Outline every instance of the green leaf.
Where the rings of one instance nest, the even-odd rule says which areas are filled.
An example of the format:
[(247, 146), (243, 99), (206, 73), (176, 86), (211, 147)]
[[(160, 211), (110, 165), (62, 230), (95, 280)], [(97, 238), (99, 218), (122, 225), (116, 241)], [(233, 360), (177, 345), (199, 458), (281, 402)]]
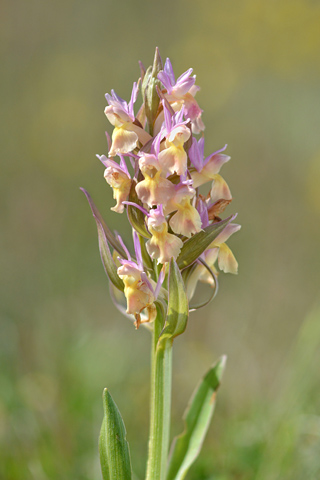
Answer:
[(139, 236), (139, 240), (141, 248), (141, 251), (143, 263), (146, 268), (152, 270), (153, 272), (153, 262), (147, 251), (145, 242), (144, 238), (140, 235)]
[[(138, 233), (143, 237), (147, 239), (151, 238), (150, 234), (146, 228), (145, 223), (145, 216), (141, 210), (136, 207), (131, 205), (127, 205), (127, 213), (129, 221), (134, 230)], [(135, 190), (136, 182), (132, 180), (129, 196), (129, 201), (135, 203), (140, 206), (143, 206), (137, 195)]]
[(104, 389), (103, 395), (104, 413), (104, 417), (101, 429), (99, 443), (100, 460), (103, 478), (105, 480), (131, 480), (132, 477), (129, 447), (126, 437), (126, 430), (120, 413), (113, 399), (107, 389)]
[(168, 310), (167, 316), (163, 331), (161, 333), (159, 339), (159, 345), (166, 339), (172, 339), (184, 332), (187, 324), (189, 311), (188, 301), (183, 280), (180, 271), (174, 258), (172, 258), (170, 262), (169, 273), (169, 287)]
[(210, 225), (206, 227), (201, 231), (197, 233), (185, 242), (177, 259), (177, 263), (180, 269), (182, 269), (193, 263), (222, 231), (226, 226), (229, 223), (237, 217), (233, 215), (224, 220)]
[(124, 291), (124, 285), (122, 279), (118, 276), (117, 272), (117, 268), (114, 261), (109, 248), (107, 239), (103, 228), (101, 224), (97, 218), (96, 221), (98, 233), (99, 247), (101, 259), (106, 273), (110, 280), (114, 285), (117, 288), (122, 291)]
[(141, 90), (146, 114), (151, 134), (153, 133), (153, 127), (155, 118), (157, 114), (160, 101), (159, 95), (157, 93), (156, 86), (161, 87), (161, 82), (157, 78), (158, 74), (163, 68), (162, 60), (158, 48), (156, 48), (153, 65), (152, 67), (150, 66), (145, 73), (142, 84)]
[(176, 437), (173, 442), (168, 463), (167, 480), (183, 480), (192, 464), (199, 455), (206, 434), (212, 417), (215, 405), (216, 392), (220, 384), (226, 361), (226, 357), (224, 355), (207, 373), (196, 389), (191, 399), (188, 407), (184, 415), (185, 428), (182, 434)]
[(101, 215), (88, 192), (83, 188), (79, 189), (85, 194), (92, 212), (94, 219), (100, 223), (102, 227), (106, 237), (113, 248), (119, 253), (122, 258), (127, 258), (127, 256), (119, 241), (116, 238), (104, 221)]
[[(104, 223), (102, 218), (92, 201), (91, 198), (87, 192), (83, 190), (87, 197), (90, 205), (92, 209), (93, 215), (96, 222), (98, 234), (99, 248), (101, 259), (106, 273), (110, 280), (114, 285), (117, 288), (122, 291), (124, 290), (124, 286), (123, 282), (117, 273), (117, 268), (114, 261), (110, 251), (107, 238), (106, 231), (103, 224)], [(108, 229), (106, 225), (104, 226)]]

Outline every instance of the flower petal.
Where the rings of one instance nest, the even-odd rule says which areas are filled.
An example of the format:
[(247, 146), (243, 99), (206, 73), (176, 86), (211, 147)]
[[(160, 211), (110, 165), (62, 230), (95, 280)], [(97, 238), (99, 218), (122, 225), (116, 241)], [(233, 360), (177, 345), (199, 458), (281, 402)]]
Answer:
[(238, 263), (229, 247), (224, 243), (222, 243), (219, 248), (218, 263), (219, 269), (225, 272), (226, 273), (230, 273), (237, 274), (238, 272)]
[(229, 200), (233, 199), (229, 188), (226, 182), (219, 174), (215, 175), (214, 176), (210, 193), (210, 195), (212, 203), (214, 203), (221, 199)]
[(171, 143), (170, 146), (159, 153), (159, 156), (158, 156), (160, 164), (163, 170), (172, 174), (176, 172), (179, 176), (185, 174), (187, 166), (187, 155), (183, 147), (183, 146), (178, 147)]
[(229, 223), (215, 239), (212, 243), (211, 245), (214, 246), (218, 246), (226, 242), (231, 235), (241, 229), (241, 225), (237, 224)]
[(177, 211), (171, 218), (169, 222), (172, 229), (176, 234), (181, 234), (189, 238), (191, 235), (201, 231), (202, 229), (202, 222), (199, 214), (197, 210), (191, 205), (190, 200), (186, 200), (179, 207)]
[(109, 152), (109, 156), (114, 156), (118, 154), (124, 154), (128, 153), (132, 151), (136, 148), (138, 141), (138, 135), (133, 131), (128, 130), (126, 127), (129, 124), (125, 124), (120, 127), (115, 127), (112, 134), (112, 144), (111, 149)]

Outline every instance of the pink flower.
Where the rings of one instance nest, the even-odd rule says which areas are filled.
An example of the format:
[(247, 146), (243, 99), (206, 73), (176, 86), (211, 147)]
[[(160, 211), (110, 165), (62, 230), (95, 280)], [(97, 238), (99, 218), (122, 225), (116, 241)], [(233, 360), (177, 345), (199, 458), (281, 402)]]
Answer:
[(149, 321), (154, 320), (156, 312), (154, 304), (155, 298), (152, 286), (145, 273), (140, 271), (132, 262), (128, 262), (124, 260), (121, 260), (122, 265), (117, 270), (119, 277), (124, 281), (124, 292), (127, 302), (127, 308), (126, 312), (129, 314), (138, 315), (145, 309), (148, 308), (149, 317)]
[[(225, 243), (232, 234), (240, 230), (241, 226), (234, 223), (229, 223), (216, 238), (211, 244), (209, 248), (202, 253), (201, 257), (216, 275), (219, 273), (215, 265), (217, 260), (219, 269), (226, 273), (238, 274), (238, 263), (228, 245)], [(214, 279), (205, 266), (200, 263), (199, 262), (191, 274), (188, 281), (188, 297), (192, 299), (198, 282), (207, 283), (213, 287), (215, 282)]]
[(171, 257), (177, 258), (183, 245), (183, 243), (179, 237), (168, 233), (168, 226), (163, 211), (162, 205), (160, 205), (155, 209), (150, 210), (147, 223), (149, 231), (152, 235), (152, 238), (145, 244), (150, 257), (157, 260), (158, 262), (163, 264), (170, 261)]
[(150, 322), (154, 320), (156, 316), (156, 308), (154, 303), (159, 293), (164, 277), (163, 271), (159, 276), (158, 282), (155, 288), (145, 272), (143, 270), (143, 266), (140, 243), (137, 233), (134, 231), (133, 233), (136, 262), (132, 260), (129, 252), (126, 248), (120, 236), (118, 238), (123, 247), (126, 252), (128, 259), (118, 258), (121, 265), (117, 270), (118, 275), (124, 281), (124, 292), (127, 302), (127, 308), (126, 313), (134, 315), (136, 320), (135, 324), (138, 329), (141, 322), (142, 323), (140, 315), (143, 310), (145, 310), (147, 315), (147, 322)]
[(182, 121), (183, 114), (184, 110), (183, 110), (172, 116), (167, 107), (166, 103), (163, 100), (163, 104), (165, 119), (165, 127), (163, 128), (162, 133), (165, 137), (165, 148), (159, 153), (158, 158), (163, 170), (172, 174), (176, 173), (179, 175), (185, 175), (187, 167), (187, 155), (184, 149), (184, 145), (191, 135), (191, 131), (186, 125), (187, 121)]
[(121, 155), (120, 165), (103, 155), (98, 157), (101, 161), (107, 168), (105, 169), (104, 176), (108, 184), (112, 187), (113, 191), (113, 197), (117, 202), (115, 206), (110, 209), (118, 213), (122, 213), (124, 209), (123, 202), (127, 200), (130, 191), (131, 185), (131, 178), (129, 173), (125, 161)]
[(231, 200), (232, 196), (229, 188), (226, 182), (221, 175), (218, 174), (223, 165), (230, 160), (230, 157), (222, 153), (226, 148), (226, 146), (210, 155), (204, 159), (204, 140), (202, 137), (198, 142), (194, 137), (189, 151), (189, 155), (191, 162), (195, 168), (191, 173), (194, 189), (204, 184), (209, 181), (212, 181), (212, 185), (210, 193), (211, 200), (213, 203), (219, 200)]
[[(236, 224), (228, 224), (212, 243), (208, 249), (200, 256), (217, 276), (218, 271), (215, 265), (217, 260), (219, 269), (226, 273), (238, 274), (238, 263), (231, 249), (227, 246), (226, 242), (230, 236), (241, 228), (241, 226)], [(199, 262), (191, 274), (188, 281), (188, 294), (189, 298), (192, 298), (196, 288), (198, 281), (214, 286), (214, 280), (206, 268)]]
[(169, 221), (169, 225), (176, 234), (180, 234), (188, 237), (202, 230), (202, 223), (201, 218), (196, 208), (190, 203), (195, 194), (195, 190), (191, 186), (189, 181), (176, 185), (176, 191), (174, 197), (172, 197), (165, 208), (166, 214), (176, 211)]
[(140, 169), (145, 179), (141, 181), (135, 187), (137, 195), (141, 201), (151, 207), (154, 205), (166, 204), (170, 198), (175, 194), (175, 186), (163, 176), (161, 167), (158, 158), (153, 154), (143, 154), (139, 160)]
[(163, 71), (159, 72), (158, 77), (168, 92), (165, 97), (171, 105), (174, 111), (178, 111), (184, 106), (185, 111), (184, 112), (185, 117), (190, 119), (192, 124), (192, 132), (197, 134), (205, 128), (201, 118), (202, 110), (194, 98), (194, 96), (199, 89), (195, 84), (196, 76), (191, 77), (192, 72), (191, 68), (184, 73), (175, 82), (175, 78), (171, 62), (167, 57)]
[(112, 144), (109, 152), (109, 156), (114, 156), (118, 154), (125, 154), (133, 151), (137, 147), (139, 140), (144, 145), (152, 137), (141, 127), (135, 123), (135, 117), (133, 107), (137, 97), (139, 87), (137, 83), (134, 83), (131, 98), (129, 104), (115, 93), (114, 90), (111, 91), (112, 95), (106, 94), (106, 98), (109, 105), (105, 109), (105, 114), (112, 125), (115, 127), (112, 134)]

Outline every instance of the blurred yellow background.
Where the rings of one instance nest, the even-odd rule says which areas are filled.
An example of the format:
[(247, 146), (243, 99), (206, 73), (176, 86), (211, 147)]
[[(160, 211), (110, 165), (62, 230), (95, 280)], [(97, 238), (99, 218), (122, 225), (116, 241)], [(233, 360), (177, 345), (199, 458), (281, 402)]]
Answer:
[(193, 480), (314, 480), (320, 477), (320, 311), (319, 307), (320, 231), (320, 2), (316, 0), (211, 0), (117, 1), (31, 0), (27, 2), (3, 0), (1, 7), (1, 148), (1, 267), (0, 478), (6, 480), (101, 479), (96, 443), (102, 418), (101, 390), (107, 385), (124, 416), (131, 448), (133, 467), (139, 479), (143, 478), (148, 432), (149, 332), (138, 330), (113, 307), (99, 256), (95, 225), (80, 186), (87, 188), (110, 226), (130, 238), (123, 216), (110, 212), (113, 194), (103, 178), (103, 168), (94, 155), (108, 152), (104, 131), (113, 131), (103, 113), (106, 102), (103, 95), (113, 89), (128, 101), (133, 81), (139, 77), (138, 59), (147, 66), (152, 63), (155, 45), (159, 47), (163, 60), (169, 55), (177, 77), (192, 66), (201, 89), (196, 98), (204, 111), (206, 155), (227, 143), (232, 160), (222, 171), (235, 197), (227, 213), (238, 212), (242, 229), (229, 243), (239, 262), (239, 276), (220, 276), (220, 292), (213, 304), (191, 315), (187, 332), (175, 341), (173, 392), (173, 435), (182, 429), (181, 416), (195, 384), (211, 363), (223, 353), (228, 355), (227, 369), (213, 422), (200, 457), (187, 479)]

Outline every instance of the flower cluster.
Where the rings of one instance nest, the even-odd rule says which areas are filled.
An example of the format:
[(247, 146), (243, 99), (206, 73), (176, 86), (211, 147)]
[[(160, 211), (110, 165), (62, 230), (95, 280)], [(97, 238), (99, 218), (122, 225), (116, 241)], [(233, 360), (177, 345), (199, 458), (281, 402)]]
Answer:
[[(195, 84), (196, 77), (190, 68), (176, 80), (171, 63), (167, 57), (164, 67), (157, 48), (153, 65), (146, 70), (141, 63), (141, 79), (133, 85), (129, 104), (113, 91), (105, 96), (109, 106), (105, 107), (105, 115), (114, 128), (111, 139), (107, 134), (109, 146), (108, 156), (97, 156), (105, 167), (104, 177), (113, 190), (113, 196), (117, 203), (111, 209), (119, 214), (127, 211), (134, 233), (135, 260), (133, 259), (118, 235), (117, 240), (126, 256), (117, 256), (117, 274), (123, 282), (128, 314), (136, 316), (136, 327), (141, 323), (141, 312), (146, 313), (145, 321), (151, 321), (155, 314), (155, 303), (172, 257), (177, 261), (189, 246), (193, 237), (203, 241), (203, 233), (212, 232), (217, 225), (216, 234), (211, 236), (198, 256), (188, 263), (181, 263), (189, 299), (193, 297), (198, 280), (216, 287), (218, 271), (237, 273), (238, 263), (225, 241), (241, 227), (236, 224), (221, 220), (220, 216), (232, 199), (230, 190), (219, 169), (231, 158), (224, 153), (226, 146), (205, 157), (204, 144), (202, 111), (194, 96), (200, 88)], [(143, 100), (141, 107), (135, 115), (135, 105), (140, 87)], [(207, 187), (207, 194), (201, 194), (202, 189)]]

